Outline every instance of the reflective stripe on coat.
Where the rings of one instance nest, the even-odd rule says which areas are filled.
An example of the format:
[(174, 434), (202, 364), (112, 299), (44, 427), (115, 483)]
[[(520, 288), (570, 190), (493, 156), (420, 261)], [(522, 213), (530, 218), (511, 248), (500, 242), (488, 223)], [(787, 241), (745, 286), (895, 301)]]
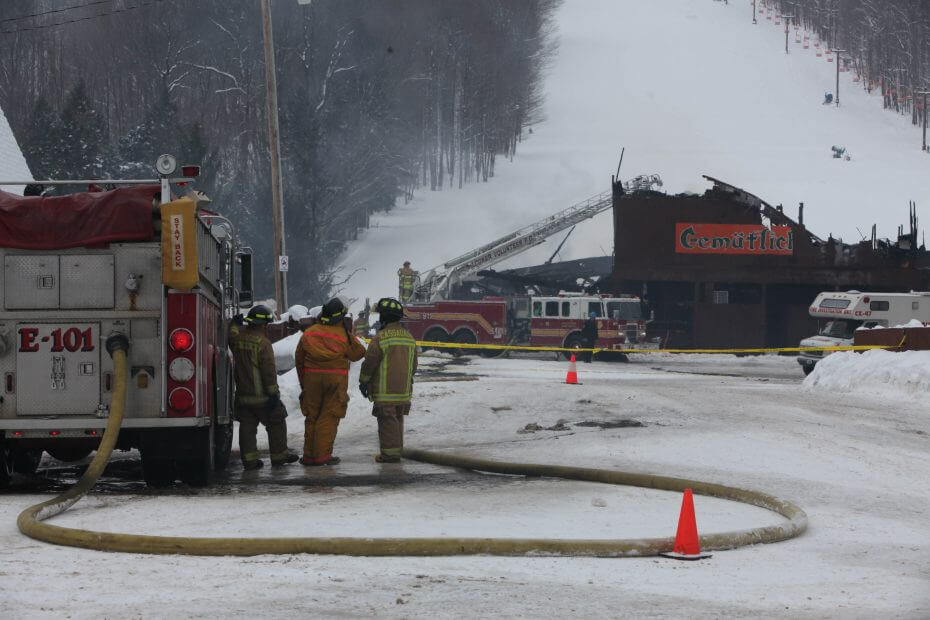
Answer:
[(398, 324), (392, 323), (380, 331), (370, 342), (360, 373), (360, 383), (370, 385), (369, 398), (377, 404), (396, 404), (409, 403), (412, 395), (412, 381), (417, 365), (416, 342), (409, 332)]

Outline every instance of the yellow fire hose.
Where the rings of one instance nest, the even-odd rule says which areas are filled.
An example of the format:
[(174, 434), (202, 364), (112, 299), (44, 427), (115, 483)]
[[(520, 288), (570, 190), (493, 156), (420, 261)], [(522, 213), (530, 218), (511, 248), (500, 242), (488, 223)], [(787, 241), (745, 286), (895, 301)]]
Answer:
[[(126, 402), (127, 364), (126, 359), (127, 341), (117, 338), (113, 343), (108, 339), (107, 348), (113, 357), (116, 381), (107, 428), (94, 458), (82, 477), (75, 485), (59, 496), (28, 508), (19, 515), (17, 525), (23, 534), (43, 542), (99, 550), (138, 553), (210, 556), (244, 556), (303, 553), (366, 556), (530, 555), (615, 557), (630, 556), (652, 556), (673, 550), (674, 538), (640, 539), (527, 539), (493, 538), (363, 538), (287, 537), (265, 538), (215, 537), (173, 537), (101, 532), (56, 526), (41, 522), (64, 511), (90, 491), (103, 471), (118, 437)], [(587, 468), (499, 462), (406, 448), (404, 458), (446, 466), (503, 474), (550, 477), (678, 491), (690, 488), (696, 493), (754, 505), (776, 512), (788, 520), (779, 525), (700, 536), (701, 549), (722, 550), (750, 544), (777, 542), (798, 536), (807, 529), (807, 516), (799, 506), (766, 494), (688, 479)]]

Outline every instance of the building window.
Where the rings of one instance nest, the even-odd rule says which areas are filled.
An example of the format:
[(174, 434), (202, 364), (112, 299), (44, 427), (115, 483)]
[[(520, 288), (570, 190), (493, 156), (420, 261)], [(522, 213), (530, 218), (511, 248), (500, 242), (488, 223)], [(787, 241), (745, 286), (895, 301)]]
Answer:
[(722, 291), (716, 290), (713, 293), (713, 304), (729, 304), (729, 291), (725, 290)]

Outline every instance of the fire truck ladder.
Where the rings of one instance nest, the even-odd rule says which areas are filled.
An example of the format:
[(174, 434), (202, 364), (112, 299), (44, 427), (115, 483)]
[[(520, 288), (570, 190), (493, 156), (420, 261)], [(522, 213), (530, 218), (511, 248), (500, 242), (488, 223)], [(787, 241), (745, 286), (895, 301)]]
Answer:
[[(416, 288), (415, 297), (421, 301), (433, 301), (444, 298), (451, 292), (453, 286), (466, 278), (542, 243), (549, 237), (612, 208), (612, 192), (608, 191), (589, 198), (542, 220), (506, 235), (427, 271)], [(662, 182), (658, 175), (641, 175), (623, 184), (625, 193), (652, 190), (654, 186), (662, 187)]]

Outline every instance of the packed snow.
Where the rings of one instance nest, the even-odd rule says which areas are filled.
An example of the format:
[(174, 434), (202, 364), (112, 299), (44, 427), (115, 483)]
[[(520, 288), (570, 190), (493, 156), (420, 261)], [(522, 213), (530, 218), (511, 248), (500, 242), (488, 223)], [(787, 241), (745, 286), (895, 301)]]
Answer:
[[(448, 618), (468, 616), (541, 617), (926, 617), (930, 612), (930, 533), (928, 496), (930, 419), (925, 406), (902, 394), (873, 395), (801, 389), (802, 375), (793, 357), (638, 356), (628, 364), (597, 362), (577, 365), (582, 386), (564, 384), (566, 363), (551, 356), (520, 356), (492, 360), (423, 355), (406, 434), (407, 446), (513, 461), (597, 467), (687, 477), (763, 491), (799, 504), (809, 515), (810, 530), (793, 541), (715, 552), (711, 559), (693, 564), (658, 558), (622, 559), (515, 557), (364, 558), (308, 555), (211, 558), (110, 554), (51, 546), (22, 537), (14, 525), (18, 511), (49, 496), (12, 493), (0, 503), (0, 545), (5, 548), (0, 593), (5, 618), (38, 618), (274, 616)], [(681, 494), (575, 482), (477, 474), (411, 462), (387, 466), (374, 463), (378, 433), (368, 405), (357, 393), (357, 363), (350, 374), (351, 403), (335, 445), (343, 463), (333, 468), (291, 467), (243, 473), (235, 458), (226, 479), (213, 491), (178, 489), (126, 493), (98, 492), (55, 519), (62, 525), (125, 532), (211, 536), (430, 536), (607, 537), (674, 536)], [(711, 533), (780, 523), (780, 516), (751, 506), (696, 496), (698, 531)], [(304, 422), (297, 406), (297, 376), (293, 370), (281, 377), (283, 400), (289, 410), (289, 444), (299, 450)]]
[(837, 352), (827, 356), (816, 364), (813, 371), (804, 381), (805, 388), (831, 393), (851, 393), (898, 397), (903, 395), (921, 403), (924, 415), (930, 414), (926, 407), (927, 396), (930, 391), (930, 351), (915, 351), (893, 352), (878, 349), (862, 352)]

